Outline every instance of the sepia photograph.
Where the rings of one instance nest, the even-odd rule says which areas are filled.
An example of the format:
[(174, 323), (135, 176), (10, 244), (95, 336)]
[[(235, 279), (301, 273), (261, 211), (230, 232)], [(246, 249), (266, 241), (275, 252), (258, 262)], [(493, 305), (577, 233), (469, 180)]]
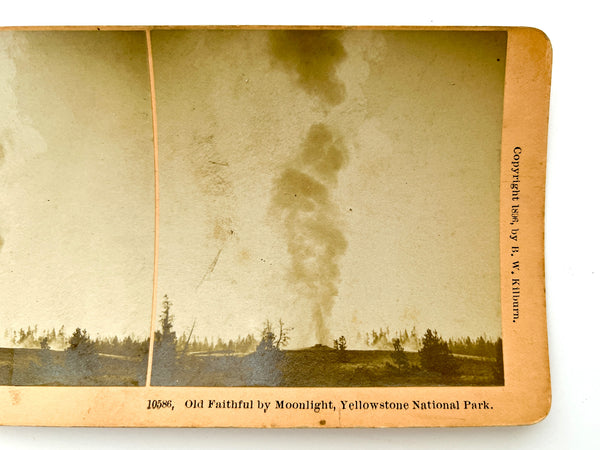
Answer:
[(150, 331), (154, 245), (154, 174), (150, 93), (145, 33), (136, 32), (44, 31), (1, 31), (0, 36), (0, 176), (2, 180), (0, 226), (0, 384), (61, 386), (98, 385), (145, 385)]
[(551, 58), (550, 42), (538, 29), (510, 27), (140, 26), (6, 27), (0, 33), (0, 401), (0, 424), (61, 426), (206, 427), (384, 427), (481, 426), (536, 423), (548, 413), (551, 401), (544, 289), (544, 188)]
[(503, 385), (499, 234), (500, 161), (507, 34), (503, 31), (301, 30), (152, 30), (151, 35), (157, 105), (160, 209), (158, 263), (158, 301), (151, 385), (186, 386), (371, 386)]

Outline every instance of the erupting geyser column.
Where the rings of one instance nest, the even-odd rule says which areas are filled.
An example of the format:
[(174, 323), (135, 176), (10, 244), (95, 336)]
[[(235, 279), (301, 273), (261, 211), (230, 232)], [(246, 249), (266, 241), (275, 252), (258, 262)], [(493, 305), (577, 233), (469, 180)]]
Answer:
[[(340, 282), (339, 260), (346, 250), (347, 242), (340, 228), (340, 211), (331, 199), (330, 190), (337, 186), (338, 172), (346, 165), (348, 151), (341, 137), (320, 121), (312, 125), (302, 143), (280, 175), (274, 181), (271, 203), (272, 212), (282, 224), (291, 261), (289, 269), (289, 280), (296, 290), (299, 300), (308, 302), (314, 326), (315, 336), (319, 343), (326, 344), (330, 341), (327, 320), (331, 313)], [(336, 76), (336, 66), (347, 57), (336, 31), (272, 31), (271, 36), (271, 51), (276, 60), (295, 77), (296, 82), (309, 94), (315, 96), (325, 110), (342, 102), (346, 95), (345, 85)]]

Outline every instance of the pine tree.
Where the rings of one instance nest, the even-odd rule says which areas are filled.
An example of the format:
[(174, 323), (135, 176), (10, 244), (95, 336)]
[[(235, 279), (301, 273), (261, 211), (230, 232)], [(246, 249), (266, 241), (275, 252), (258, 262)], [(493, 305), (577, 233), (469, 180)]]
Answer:
[(503, 349), (502, 338), (498, 338), (495, 344), (495, 349), (496, 353), (495, 358), (495, 364), (494, 377), (496, 382), (500, 385), (504, 385), (504, 374), (503, 353)]
[(450, 376), (456, 373), (458, 364), (449, 349), (448, 344), (438, 334), (436, 330), (432, 331), (428, 329), (422, 340), (422, 346), (419, 353), (422, 368), (428, 371), (439, 373), (446, 376)]
[(155, 332), (155, 336), (152, 381), (157, 384), (172, 385), (175, 383), (174, 375), (176, 368), (177, 358), (176, 350), (177, 338), (176, 333), (172, 331), (173, 325), (173, 317), (171, 313), (172, 304), (169, 300), (166, 294), (162, 303), (162, 310), (160, 318), (159, 317), (161, 329)]
[(99, 364), (97, 347), (96, 346), (85, 329), (77, 328), (68, 340), (68, 346), (66, 349), (66, 359), (69, 375), (77, 382), (82, 382), (83, 379), (94, 374)]
[(392, 359), (396, 365), (400, 369), (406, 369), (409, 365), (408, 358), (406, 354), (399, 338), (396, 338), (392, 340), (392, 342), (394, 349), (392, 353)]

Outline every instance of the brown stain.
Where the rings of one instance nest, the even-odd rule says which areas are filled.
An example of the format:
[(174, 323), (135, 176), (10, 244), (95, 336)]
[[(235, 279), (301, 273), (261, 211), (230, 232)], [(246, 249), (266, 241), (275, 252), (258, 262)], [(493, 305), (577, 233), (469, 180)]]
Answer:
[(207, 135), (202, 135), (198, 134), (193, 136), (192, 141), (196, 151), (188, 154), (185, 158), (187, 163), (191, 167), (191, 171), (200, 190), (206, 194), (214, 196), (230, 196), (232, 192), (232, 183), (230, 179), (229, 168), (229, 164), (225, 157), (217, 149), (218, 145), (213, 134)]
[(246, 262), (250, 260), (250, 251), (247, 249), (245, 248), (241, 250), (238, 255), (239, 255), (239, 259), (244, 262)]
[(320, 420), (319, 423), (319, 425), (323, 426), (326, 425), (326, 420)]
[(9, 394), (11, 398), (12, 405), (14, 406), (18, 405), (21, 401), (21, 395), (20, 391), (13, 389), (9, 389)]
[(228, 217), (222, 217), (215, 220), (213, 230), (212, 237), (219, 242), (225, 243), (227, 240), (235, 234), (233, 227), (233, 220)]
[(347, 54), (339, 38), (342, 32), (327, 30), (277, 30), (270, 32), (270, 49), (273, 56), (284, 68), (295, 75), (295, 81), (310, 95), (315, 95), (322, 101), (330, 106), (334, 106), (341, 103), (346, 98), (346, 88), (336, 74), (336, 67), (346, 58)]
[(227, 174), (223, 171), (229, 166), (222, 164), (215, 164), (211, 161), (219, 160), (216, 155), (214, 158), (201, 164), (193, 170), (194, 175), (198, 181), (198, 185), (203, 192), (209, 195), (218, 196), (225, 196), (230, 195), (232, 187), (232, 182), (227, 178)]

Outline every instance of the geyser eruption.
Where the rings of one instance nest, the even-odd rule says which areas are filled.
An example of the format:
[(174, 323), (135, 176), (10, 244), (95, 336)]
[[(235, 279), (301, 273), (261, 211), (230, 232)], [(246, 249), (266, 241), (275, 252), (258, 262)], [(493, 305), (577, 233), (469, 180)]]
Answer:
[[(347, 242), (340, 228), (339, 210), (331, 199), (330, 190), (336, 186), (338, 174), (347, 161), (347, 149), (340, 136), (335, 136), (331, 128), (323, 123), (312, 124), (298, 151), (274, 182), (271, 203), (272, 212), (282, 223), (290, 257), (289, 280), (296, 290), (299, 300), (308, 302), (315, 330), (315, 336), (320, 344), (330, 343), (327, 320), (331, 313), (338, 290), (340, 278), (339, 261), (347, 247)], [(303, 91), (316, 98), (326, 111), (344, 101), (346, 96), (346, 87), (336, 74), (337, 67), (346, 57), (346, 52), (339, 38), (339, 31), (273, 31), (270, 35), (271, 52), (276, 62), (288, 72)]]
[(340, 274), (338, 263), (347, 246), (347, 242), (340, 228), (339, 210), (331, 201), (329, 189), (337, 184), (337, 173), (344, 165), (346, 158), (346, 149), (342, 142), (334, 140), (331, 132), (321, 123), (312, 126), (302, 146), (300, 157), (296, 166), (286, 168), (274, 184), (272, 200), (273, 211), (283, 223), (288, 252), (291, 258), (289, 273), (289, 280), (296, 289), (300, 299), (309, 302), (317, 340), (323, 344), (329, 342), (328, 330), (326, 321), (331, 312), (338, 289)]
[(270, 35), (271, 52), (280, 65), (289, 71), (301, 88), (310, 95), (314, 95), (321, 101), (330, 106), (334, 106), (343, 102), (346, 96), (346, 90), (342, 81), (337, 77), (336, 68), (346, 57), (346, 52), (338, 37), (340, 33), (335, 31), (297, 30), (295, 31), (273, 31)]

